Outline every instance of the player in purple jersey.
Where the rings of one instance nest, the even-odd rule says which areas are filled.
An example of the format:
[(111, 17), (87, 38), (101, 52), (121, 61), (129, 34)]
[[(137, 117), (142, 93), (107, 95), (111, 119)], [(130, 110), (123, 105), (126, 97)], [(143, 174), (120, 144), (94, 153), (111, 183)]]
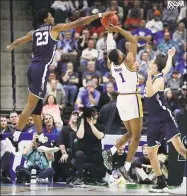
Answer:
[(32, 49), (33, 55), (32, 61), (29, 67), (27, 75), (29, 86), (29, 94), (27, 103), (25, 107), (20, 116), (18, 125), (17, 130), (10, 139), (12, 143), (18, 151), (18, 141), (20, 134), (24, 127), (30, 115), (33, 114), (33, 116), (36, 127), (38, 133), (42, 133), (42, 128), (41, 113), (43, 105), (41, 100), (44, 98), (46, 91), (46, 84), (48, 79), (49, 73), (49, 67), (53, 60), (56, 48), (56, 45), (60, 32), (69, 30), (78, 27), (76, 26), (81, 26), (86, 25), (97, 19), (102, 17), (108, 15), (116, 13), (111, 11), (97, 14), (90, 16), (83, 17), (75, 21), (64, 24), (60, 24), (56, 25), (54, 23), (54, 19), (51, 13), (47, 9), (42, 9), (37, 13), (36, 18), (37, 22), (41, 25), (39, 29), (30, 32), (23, 37), (16, 40), (11, 44), (6, 47), (10, 51), (32, 40), (33, 41), (33, 45)]
[(161, 172), (159, 160), (157, 155), (161, 140), (164, 135), (167, 141), (168, 142), (172, 142), (177, 152), (181, 154), (186, 159), (187, 155), (187, 151), (181, 141), (180, 134), (177, 123), (175, 122), (174, 118), (171, 113), (171, 112), (165, 104), (164, 91), (165, 82), (164, 77), (170, 70), (172, 65), (172, 59), (175, 54), (175, 48), (168, 49), (168, 58), (161, 54), (157, 55), (155, 59), (151, 62), (148, 71), (148, 77), (146, 85), (146, 92), (145, 105), (149, 114), (148, 116), (148, 120), (147, 139), (149, 150), (148, 149), (151, 165), (157, 177), (157, 185), (153, 186), (150, 192), (163, 192), (168, 191), (167, 185), (164, 177)]

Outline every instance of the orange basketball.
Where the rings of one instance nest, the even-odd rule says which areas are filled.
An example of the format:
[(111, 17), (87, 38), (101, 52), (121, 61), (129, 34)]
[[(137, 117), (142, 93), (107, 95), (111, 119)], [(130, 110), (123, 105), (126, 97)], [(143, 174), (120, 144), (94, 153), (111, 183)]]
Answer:
[(111, 14), (113, 15), (108, 15), (102, 18), (101, 21), (102, 25), (106, 28), (109, 24), (113, 24), (114, 26), (117, 25), (118, 25), (119, 21), (119, 19), (117, 15), (115, 14)]

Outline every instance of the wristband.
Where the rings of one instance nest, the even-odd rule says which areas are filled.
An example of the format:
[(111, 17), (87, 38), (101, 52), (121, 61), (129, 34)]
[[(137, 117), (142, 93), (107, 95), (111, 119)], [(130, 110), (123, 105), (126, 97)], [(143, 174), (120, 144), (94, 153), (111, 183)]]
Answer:
[(100, 19), (102, 17), (102, 13), (99, 13), (98, 16)]

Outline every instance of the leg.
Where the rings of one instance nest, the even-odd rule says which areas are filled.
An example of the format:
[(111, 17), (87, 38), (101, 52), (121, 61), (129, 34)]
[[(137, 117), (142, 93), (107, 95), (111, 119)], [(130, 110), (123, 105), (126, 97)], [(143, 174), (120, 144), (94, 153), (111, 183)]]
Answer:
[(171, 139), (171, 141), (175, 148), (177, 152), (181, 154), (186, 160), (187, 158), (187, 150), (182, 143), (180, 138), (179, 135), (176, 136)]
[(83, 173), (84, 167), (84, 162), (85, 156), (83, 152), (82, 151), (78, 151), (77, 153), (76, 151), (75, 157), (76, 167), (78, 171), (78, 176), (79, 178), (83, 178), (84, 176), (84, 171)]
[(9, 171), (10, 167), (10, 163), (11, 153), (9, 152), (5, 152), (5, 153), (2, 157), (1, 163), (2, 175), (2, 176), (6, 177), (10, 177), (10, 172)]
[(69, 102), (69, 85), (64, 85), (65, 97), (65, 104), (67, 105)]
[(77, 93), (78, 89), (77, 86), (73, 85), (71, 85), (70, 88), (70, 104), (73, 104), (75, 100)]
[(36, 176), (39, 178), (44, 178), (42, 179), (52, 177), (55, 173), (53, 168), (48, 168), (43, 170)]

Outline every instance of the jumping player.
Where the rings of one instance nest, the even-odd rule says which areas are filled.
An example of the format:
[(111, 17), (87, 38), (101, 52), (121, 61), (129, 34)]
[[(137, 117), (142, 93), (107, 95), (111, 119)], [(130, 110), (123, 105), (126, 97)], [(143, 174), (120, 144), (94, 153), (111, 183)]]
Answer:
[[(104, 163), (107, 168), (111, 170), (112, 168), (112, 157), (119, 148), (129, 141), (130, 141), (128, 148), (128, 152), (126, 161), (124, 166), (119, 169), (120, 173), (122, 174), (124, 178), (130, 182), (133, 182), (129, 175), (129, 171), (135, 154), (137, 150), (141, 136), (143, 111), (141, 100), (140, 96), (137, 90), (138, 80), (138, 75), (134, 67), (133, 67), (135, 60), (137, 52), (137, 42), (133, 36), (128, 32), (117, 26), (109, 25), (107, 30), (109, 31), (107, 38), (107, 48), (109, 61), (108, 65), (112, 75), (114, 77), (117, 84), (119, 94), (117, 98), (117, 108), (119, 112), (120, 117), (124, 124), (128, 132), (120, 138), (114, 146), (109, 150), (104, 150), (103, 153)], [(131, 43), (131, 47), (128, 52), (127, 56), (117, 49), (113, 49), (110, 43), (113, 38), (112, 32), (118, 32), (122, 34), (125, 38), (125, 39)]]
[(160, 165), (157, 154), (163, 134), (168, 142), (172, 142), (176, 150), (179, 153), (183, 155), (186, 160), (187, 155), (187, 151), (181, 141), (177, 123), (175, 122), (174, 118), (171, 113), (171, 112), (165, 104), (164, 91), (165, 82), (164, 77), (170, 70), (172, 65), (172, 58), (175, 53), (175, 48), (173, 48), (168, 50), (168, 58), (162, 54), (157, 55), (155, 59), (151, 62), (148, 71), (148, 77), (146, 85), (146, 91), (145, 106), (149, 114), (148, 119), (147, 140), (149, 149), (148, 149), (151, 165), (157, 177), (157, 185), (153, 186), (150, 192), (164, 192), (168, 191), (167, 185), (164, 177), (160, 169)]
[(46, 93), (46, 86), (48, 78), (50, 72), (49, 67), (53, 60), (55, 53), (57, 43), (60, 32), (69, 30), (77, 27), (78, 26), (82, 26), (88, 24), (97, 19), (110, 14), (114, 14), (116, 12), (109, 12), (101, 13), (81, 18), (73, 22), (62, 24), (54, 25), (54, 19), (51, 13), (48, 10), (44, 9), (37, 12), (36, 19), (40, 26), (40, 28), (34, 31), (29, 32), (28, 34), (23, 37), (16, 40), (11, 44), (6, 47), (10, 51), (32, 40), (33, 42), (32, 50), (33, 56), (32, 61), (30, 65), (28, 70), (27, 75), (29, 86), (29, 94), (27, 103), (25, 107), (20, 116), (19, 121), (17, 128), (11, 139), (12, 144), (17, 148), (17, 142), (19, 138), (20, 134), (24, 127), (29, 117), (32, 112), (37, 131), (38, 133), (42, 133), (42, 128), (41, 113), (43, 105), (42, 100)]

